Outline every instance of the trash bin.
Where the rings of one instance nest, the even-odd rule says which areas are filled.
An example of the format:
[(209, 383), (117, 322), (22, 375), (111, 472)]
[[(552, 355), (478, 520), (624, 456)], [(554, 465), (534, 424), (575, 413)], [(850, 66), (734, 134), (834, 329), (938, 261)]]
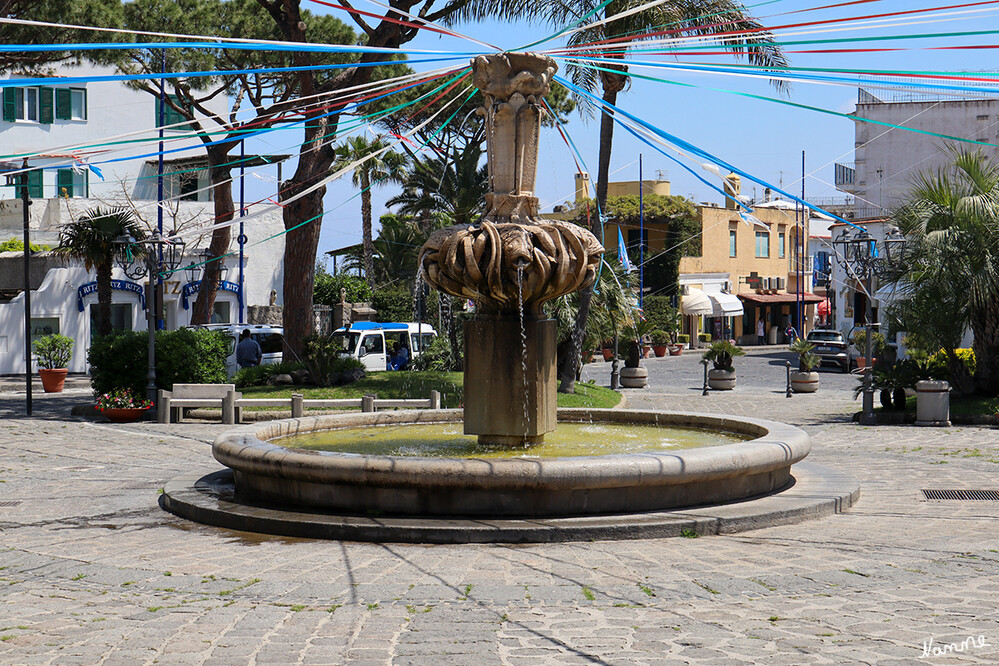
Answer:
[(915, 423), (918, 426), (950, 426), (949, 413), (949, 395), (950, 387), (947, 381), (923, 380), (916, 383), (917, 410), (917, 419)]

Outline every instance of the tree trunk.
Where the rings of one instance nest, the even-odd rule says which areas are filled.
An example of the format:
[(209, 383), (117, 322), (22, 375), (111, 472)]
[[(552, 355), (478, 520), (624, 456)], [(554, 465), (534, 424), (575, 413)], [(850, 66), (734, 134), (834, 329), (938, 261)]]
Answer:
[[(228, 154), (234, 144), (227, 143), (209, 147), (207, 151), (214, 206), (215, 223), (230, 222), (234, 216), (234, 205), (232, 196), (231, 167), (223, 166), (228, 160)], [(194, 304), (191, 321), (193, 325), (209, 324), (211, 321), (218, 288), (221, 278), (221, 270), (224, 259), (217, 259), (204, 265), (202, 278), (197, 298)], [(212, 258), (221, 257), (228, 252), (231, 238), (231, 227), (227, 226), (213, 230), (209, 248)], [(242, 293), (239, 298), (245, 298)]]
[(97, 316), (97, 331), (100, 336), (109, 335), (113, 330), (111, 315), (112, 293), (111, 280), (112, 282), (112, 262), (108, 262), (95, 265), (98, 301)]
[[(581, 348), (592, 299), (593, 290), (591, 286), (580, 291), (578, 313), (571, 339), (572, 343), (570, 351), (561, 367), (559, 393), (574, 393), (575, 381), (581, 362)], [(610, 158), (613, 134), (613, 114), (605, 107), (601, 118), (598, 169), (598, 177), (596, 187), (596, 197), (598, 209), (596, 219), (590, 223), (590, 231), (601, 238), (602, 216), (607, 213), (605, 209), (608, 185)], [(601, 71), (601, 78), (604, 90), (603, 100), (609, 104), (616, 105), (617, 95), (624, 87), (627, 80), (627, 75)], [(628, 70), (623, 66), (607, 66), (624, 72)]]
[(947, 364), (951, 387), (954, 393), (959, 396), (965, 396), (975, 394), (975, 382), (963, 360), (952, 350), (946, 350)]
[(372, 208), (370, 186), (371, 188), (369, 172), (362, 167), (360, 174), (361, 196), (363, 260), (366, 280), (370, 288), (374, 291), (375, 285), (373, 259), (374, 250), (373, 245), (372, 214)]
[(974, 337), (973, 348), (976, 358), (976, 368), (974, 376), (975, 387), (977, 392), (983, 395), (992, 396), (999, 394), (999, 298), (992, 298), (984, 308), (974, 310), (971, 319), (971, 325)]

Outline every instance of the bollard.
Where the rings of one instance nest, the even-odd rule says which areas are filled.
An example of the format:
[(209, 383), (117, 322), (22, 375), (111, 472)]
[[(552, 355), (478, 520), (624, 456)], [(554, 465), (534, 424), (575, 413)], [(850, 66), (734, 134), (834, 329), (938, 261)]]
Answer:
[(361, 406), (362, 412), (375, 412), (375, 406), (374, 402), (377, 398), (376, 394), (367, 394), (362, 397), (361, 402)]
[(300, 418), (304, 416), (304, 394), (293, 393), (291, 396), (291, 409), (293, 418)]
[(703, 366), (703, 385), (702, 396), (708, 396), (708, 361), (703, 359), (700, 361)]
[(235, 422), (235, 408), (236, 392), (231, 390), (226, 392), (226, 393), (222, 400), (222, 423), (228, 425), (233, 425)]
[(158, 390), (157, 409), (157, 419), (160, 424), (169, 424), (170, 420), (171, 399), (169, 393), (161, 389)]
[(437, 410), (441, 409), (441, 395), (439, 391), (435, 390), (431, 390), (430, 395), (430, 409)]
[(787, 384), (786, 385), (786, 398), (792, 398), (791, 372), (791, 363), (788, 361), (786, 361)]

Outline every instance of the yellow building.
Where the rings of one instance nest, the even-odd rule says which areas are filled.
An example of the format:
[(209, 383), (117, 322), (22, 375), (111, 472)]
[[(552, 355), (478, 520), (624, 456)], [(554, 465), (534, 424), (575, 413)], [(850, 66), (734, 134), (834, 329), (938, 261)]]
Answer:
[[(701, 256), (681, 258), (680, 282), (684, 295), (680, 304), (684, 317), (683, 330), (694, 338), (697, 333), (706, 332), (714, 338), (732, 338), (743, 344), (757, 344), (757, 323), (763, 319), (767, 345), (786, 342), (784, 331), (789, 324), (798, 329), (799, 309), (804, 316), (803, 336), (812, 326), (815, 304), (823, 299), (806, 291), (812, 280), (811, 258), (808, 252), (808, 215), (793, 203), (779, 200), (753, 206), (753, 215), (740, 215), (735, 202), (728, 198), (725, 208), (703, 204), (697, 207), (701, 231)], [(605, 225), (604, 244), (608, 253), (617, 254), (618, 227), (627, 246), (633, 249), (638, 242), (639, 228), (610, 221)], [(665, 250), (665, 225), (645, 225), (645, 259)], [(739, 192), (738, 178), (732, 175), (725, 190), (736, 197)], [(620, 194), (638, 194), (636, 182), (634, 191), (628, 190)], [(799, 273), (803, 287), (799, 289)]]

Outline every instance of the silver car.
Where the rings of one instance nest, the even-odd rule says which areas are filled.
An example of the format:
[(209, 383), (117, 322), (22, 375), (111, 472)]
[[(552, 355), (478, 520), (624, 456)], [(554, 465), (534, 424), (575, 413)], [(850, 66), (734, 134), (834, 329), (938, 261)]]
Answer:
[(815, 345), (815, 352), (820, 358), (821, 363), (835, 364), (839, 366), (844, 373), (850, 371), (850, 360), (848, 350), (849, 345), (841, 332), (834, 330), (815, 329), (807, 334), (806, 340)]

